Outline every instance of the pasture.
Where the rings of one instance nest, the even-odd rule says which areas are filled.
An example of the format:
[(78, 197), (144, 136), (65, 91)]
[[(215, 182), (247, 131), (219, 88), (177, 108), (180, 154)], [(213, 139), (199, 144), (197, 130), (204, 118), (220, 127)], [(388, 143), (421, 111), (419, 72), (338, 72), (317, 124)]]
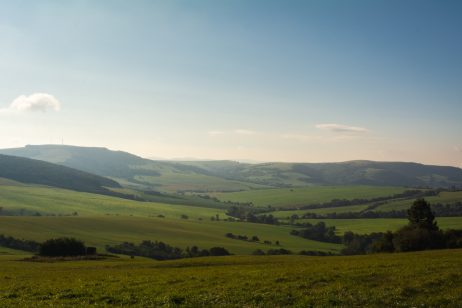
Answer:
[(78, 192), (62, 189), (49, 187), (30, 185), (0, 185), (0, 206), (5, 211), (10, 211), (23, 212), (29, 215), (33, 215), (36, 213), (43, 215), (70, 215), (76, 211), (79, 216), (112, 215), (154, 216), (161, 215), (172, 218), (179, 218), (183, 215), (187, 215), (191, 218), (198, 218), (209, 219), (217, 214), (225, 218), (225, 210), (183, 205), (152, 202), (142, 202), (95, 194)]
[[(295, 228), (290, 226), (279, 226), (250, 223), (217, 221), (190, 219), (176, 219), (149, 217), (112, 216), (110, 217), (0, 217), (0, 234), (31, 240), (42, 241), (54, 237), (69, 236), (84, 240), (87, 245), (96, 246), (101, 250), (108, 244), (117, 244), (125, 241), (134, 242), (139, 242), (143, 240), (159, 240), (174, 246), (184, 248), (195, 245), (201, 248), (210, 248), (214, 246), (224, 247), (234, 254), (250, 254), (257, 249), (267, 250), (271, 249), (284, 248), (297, 253), (302, 250), (311, 250), (337, 252), (344, 246), (337, 244), (327, 243), (309, 240), (290, 235), (290, 231)], [(260, 243), (225, 238), (226, 233), (260, 237)], [(272, 241), (271, 245), (263, 244), (264, 240)], [(276, 240), (280, 242), (279, 246), (275, 245)]]
[[(431, 196), (424, 198), (431, 204), (437, 204), (435, 203), (447, 204), (457, 202), (462, 202), (462, 191), (457, 191), (453, 192), (442, 192), (435, 196)], [(402, 210), (407, 209), (412, 202), (408, 200), (401, 200), (397, 201), (392, 201), (384, 204), (376, 208), (375, 210), (378, 211)]]
[[(351, 231), (355, 233), (363, 234), (375, 232), (395, 231), (409, 223), (407, 219), (383, 218), (377, 218), (375, 219), (300, 219), (296, 222), (307, 222), (314, 224), (321, 221), (325, 222), (327, 226), (335, 226), (337, 230), (337, 234), (342, 235), (347, 231)], [(462, 217), (437, 217), (436, 220), (440, 228), (444, 230), (447, 229), (462, 229)]]
[(350, 200), (358, 198), (365, 199), (388, 196), (404, 192), (407, 188), (399, 187), (375, 186), (314, 186), (312, 187), (303, 187), (251, 190), (238, 192), (220, 193), (210, 193), (209, 195), (217, 198), (221, 201), (228, 201), (244, 203), (251, 202), (256, 206), (263, 207), (270, 205), (274, 207), (291, 207), (319, 203), (328, 202), (334, 199), (346, 199)]

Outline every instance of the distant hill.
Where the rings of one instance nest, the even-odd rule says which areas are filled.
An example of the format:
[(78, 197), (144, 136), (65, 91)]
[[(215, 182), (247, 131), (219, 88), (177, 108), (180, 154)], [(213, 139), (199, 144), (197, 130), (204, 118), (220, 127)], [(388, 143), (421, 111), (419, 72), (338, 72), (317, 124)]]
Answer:
[(236, 191), (262, 188), (307, 186), (318, 185), (367, 185), (406, 186), (417, 187), (426, 186), (435, 187), (462, 186), (462, 169), (453, 167), (435, 166), (406, 162), (353, 161), (337, 163), (273, 163), (249, 164), (230, 161), (156, 161), (142, 158), (129, 153), (118, 151), (112, 151), (105, 148), (95, 148), (57, 145), (30, 145), (22, 148), (0, 150), (0, 153), (42, 160), (113, 178), (123, 185), (128, 186), (135, 186), (169, 192), (182, 191)]
[(279, 163), (245, 164), (227, 161), (213, 161), (209, 162), (184, 162), (182, 163), (204, 169), (211, 174), (240, 181), (244, 181), (277, 187), (320, 185), (367, 185), (390, 186), (428, 186), (433, 187), (462, 186), (462, 169), (453, 167), (425, 165), (416, 163), (405, 162), (352, 161), (336, 163)]
[(111, 151), (105, 148), (93, 147), (84, 147), (61, 145), (28, 145), (22, 148), (17, 148), (0, 150), (1, 154), (17, 156), (35, 159), (63, 165), (95, 174), (112, 177), (126, 177), (140, 173), (148, 175), (159, 175), (158, 172), (141, 169), (141, 171), (130, 168), (132, 166), (144, 165), (151, 161), (142, 158), (135, 155), (120, 151)]
[(11, 155), (47, 161), (99, 175), (111, 178), (126, 186), (149, 190), (157, 190), (170, 192), (183, 191), (235, 191), (266, 187), (261, 185), (230, 180), (215, 175), (203, 168), (177, 162), (148, 160), (126, 152), (109, 150), (105, 148), (93, 147), (83, 147), (63, 145), (28, 145), (24, 147), (0, 150), (0, 154)]
[(109, 194), (114, 194), (105, 187), (111, 187), (113, 188), (120, 187), (119, 183), (109, 179), (71, 168), (43, 161), (19, 157), (4, 155), (0, 155), (0, 178), (8, 179), (23, 183), (37, 184), (69, 189), (76, 191)]

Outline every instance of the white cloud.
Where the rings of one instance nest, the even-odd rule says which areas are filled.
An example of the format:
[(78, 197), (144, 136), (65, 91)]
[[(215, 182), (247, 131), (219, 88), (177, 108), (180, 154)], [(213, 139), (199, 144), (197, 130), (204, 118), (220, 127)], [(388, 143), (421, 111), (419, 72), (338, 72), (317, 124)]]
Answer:
[(21, 95), (14, 100), (7, 108), (1, 108), (0, 112), (5, 113), (10, 113), (33, 112), (45, 112), (49, 110), (59, 111), (61, 106), (60, 102), (52, 95), (45, 93), (35, 93), (28, 96), (24, 95)]
[(315, 127), (318, 129), (325, 130), (342, 133), (344, 132), (357, 133), (361, 133), (369, 131), (367, 129), (362, 127), (350, 126), (339, 124), (330, 123), (328, 124), (317, 124)]

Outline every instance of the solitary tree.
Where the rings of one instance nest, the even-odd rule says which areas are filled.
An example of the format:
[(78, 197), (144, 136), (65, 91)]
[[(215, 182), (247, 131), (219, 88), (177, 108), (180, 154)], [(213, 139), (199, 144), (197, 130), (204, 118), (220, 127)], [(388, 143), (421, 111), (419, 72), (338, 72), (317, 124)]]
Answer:
[(415, 200), (413, 204), (409, 210), (408, 208), (408, 215), (409, 225), (413, 227), (431, 230), (437, 230), (439, 229), (435, 220), (435, 217), (431, 209), (430, 205), (424, 198)]
[(443, 234), (437, 225), (434, 215), (428, 202), (424, 199), (417, 199), (408, 211), (408, 216), (409, 224), (406, 226), (398, 230), (393, 236), (393, 244), (396, 251), (413, 251), (444, 248), (445, 244), (445, 240)]

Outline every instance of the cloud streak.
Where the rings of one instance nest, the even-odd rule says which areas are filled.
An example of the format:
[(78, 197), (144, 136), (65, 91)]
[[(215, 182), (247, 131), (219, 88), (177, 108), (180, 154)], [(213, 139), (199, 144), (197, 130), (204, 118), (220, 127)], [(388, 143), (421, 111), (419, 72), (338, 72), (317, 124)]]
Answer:
[(339, 133), (363, 133), (368, 131), (366, 128), (353, 126), (344, 125), (340, 124), (329, 123), (327, 124), (318, 124), (314, 126), (318, 129)]
[(61, 107), (61, 103), (52, 95), (45, 93), (35, 93), (28, 96), (24, 95), (19, 95), (16, 99), (12, 101), (9, 107), (3, 108), (0, 109), (0, 113), (13, 113), (36, 112), (46, 112), (49, 110), (55, 111), (59, 111)]

